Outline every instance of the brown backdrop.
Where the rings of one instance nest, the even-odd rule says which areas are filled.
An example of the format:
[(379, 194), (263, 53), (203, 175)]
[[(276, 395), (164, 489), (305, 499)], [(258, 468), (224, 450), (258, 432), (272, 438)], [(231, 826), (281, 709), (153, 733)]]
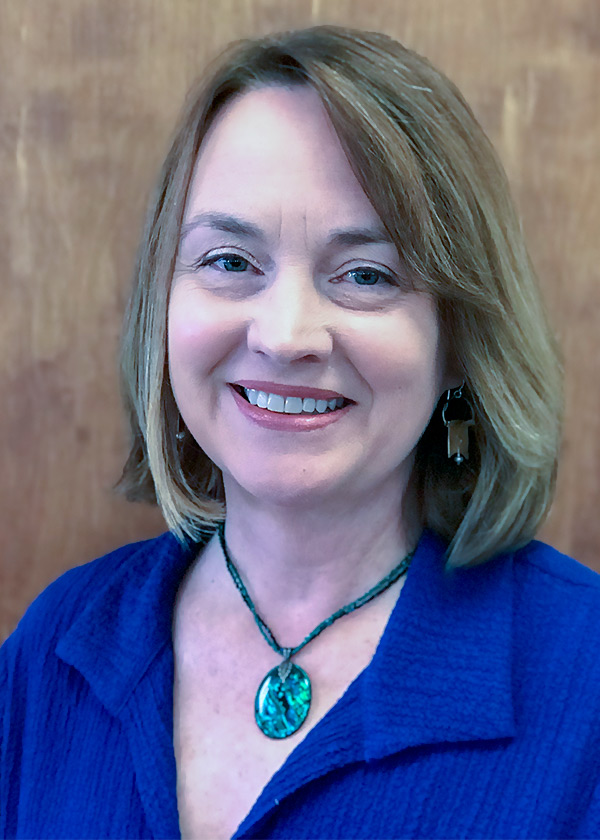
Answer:
[(9, 632), (31, 599), (60, 572), (126, 542), (156, 534), (164, 528), (156, 511), (126, 503), (110, 493), (125, 454), (124, 433), (117, 392), (116, 349), (121, 314), (146, 198), (186, 88), (208, 59), (230, 40), (274, 30), (327, 22), (384, 31), (427, 56), (458, 84), (498, 148), (512, 182), (530, 246), (566, 354), (569, 411), (558, 497), (543, 537), (600, 571), (600, 496), (599, 270), (600, 2), (590, 0), (280, 0), (0, 0), (0, 231), (2, 328), (0, 338), (2, 473), (0, 516), (0, 638)]

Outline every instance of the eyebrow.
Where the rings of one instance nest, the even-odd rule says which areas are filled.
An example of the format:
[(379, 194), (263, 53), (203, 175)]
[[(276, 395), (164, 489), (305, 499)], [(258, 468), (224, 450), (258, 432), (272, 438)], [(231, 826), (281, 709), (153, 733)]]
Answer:
[[(249, 238), (253, 238), (264, 243), (268, 236), (257, 226), (250, 222), (231, 215), (211, 212), (205, 212), (196, 215), (182, 226), (181, 239), (185, 238), (191, 231), (199, 227), (203, 227)], [(394, 244), (391, 238), (385, 229), (381, 227), (373, 228), (355, 228), (332, 230), (329, 235), (326, 244), (328, 246), (346, 247), (359, 245), (376, 244)]]

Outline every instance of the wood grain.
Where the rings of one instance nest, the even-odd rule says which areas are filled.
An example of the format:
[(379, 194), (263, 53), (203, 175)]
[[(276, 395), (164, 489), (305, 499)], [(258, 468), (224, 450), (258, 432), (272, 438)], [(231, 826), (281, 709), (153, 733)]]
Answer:
[(144, 205), (185, 91), (210, 57), (231, 40), (286, 28), (331, 23), (384, 31), (427, 56), (458, 84), (500, 152), (508, 172), (552, 316), (563, 341), (567, 375), (568, 414), (558, 497), (542, 537), (600, 571), (600, 352), (599, 155), (600, 119), (600, 3), (590, 0), (381, 0), (376, 4), (343, 0), (5, 0), (0, 5), (0, 230), (2, 326), (0, 348), (2, 466), (0, 588), (0, 637), (7, 635), (33, 597), (60, 572), (129, 541), (153, 535), (164, 529), (158, 512), (124, 502), (110, 493), (125, 455), (125, 436), (117, 389), (116, 346)]

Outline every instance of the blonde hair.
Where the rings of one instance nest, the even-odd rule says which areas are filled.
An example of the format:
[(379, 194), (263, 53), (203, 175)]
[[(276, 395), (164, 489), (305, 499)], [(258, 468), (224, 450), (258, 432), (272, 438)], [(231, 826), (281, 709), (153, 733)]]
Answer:
[(459, 468), (446, 457), (446, 433), (439, 404), (417, 448), (412, 482), (420, 501), (423, 523), (449, 540), (448, 563), (455, 566), (479, 563), (530, 541), (548, 511), (554, 491), (562, 412), (561, 366), (555, 341), (546, 317), (504, 172), (491, 144), (457, 88), (427, 60), (384, 35), (325, 25), (232, 43), (212, 65), (189, 96), (159, 178), (140, 247), (122, 343), (122, 382), (134, 440), (118, 487), (131, 499), (158, 502), (170, 529), (181, 539), (196, 539), (226, 516), (222, 473), (190, 437), (181, 445), (177, 438), (179, 415), (169, 382), (166, 351), (166, 330), (168, 297), (188, 187), (203, 137), (222, 106), (237, 94), (266, 85), (309, 85), (319, 94), (358, 179), (412, 275), (415, 289), (428, 292), (437, 299), (442, 331), (454, 363), (463, 376), (475, 416), (469, 460)]

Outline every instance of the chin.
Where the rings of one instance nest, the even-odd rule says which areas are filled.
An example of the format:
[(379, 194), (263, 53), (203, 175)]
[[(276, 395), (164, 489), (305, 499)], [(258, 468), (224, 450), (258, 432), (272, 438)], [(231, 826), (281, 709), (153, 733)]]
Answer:
[(235, 484), (245, 494), (255, 498), (257, 502), (287, 507), (292, 506), (303, 507), (324, 503), (328, 497), (339, 498), (340, 490), (344, 483), (341, 476), (336, 479), (330, 475), (319, 478), (313, 474), (305, 466), (295, 470), (281, 468), (273, 471), (263, 471), (260, 476), (254, 475), (250, 476), (239, 474), (225, 476), (225, 492)]

